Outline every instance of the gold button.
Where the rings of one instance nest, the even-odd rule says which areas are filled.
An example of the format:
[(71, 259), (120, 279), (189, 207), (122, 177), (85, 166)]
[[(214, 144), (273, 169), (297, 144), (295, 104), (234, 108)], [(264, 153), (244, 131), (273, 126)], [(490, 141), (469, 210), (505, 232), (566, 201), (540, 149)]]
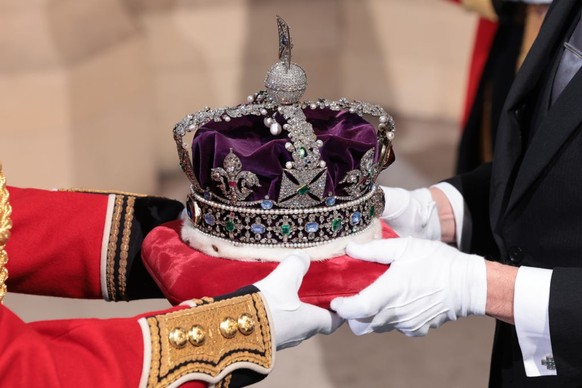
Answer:
[(236, 320), (230, 317), (225, 317), (220, 324), (220, 331), (223, 337), (228, 338), (233, 338), (236, 334), (238, 330), (238, 326)]
[(172, 346), (179, 349), (184, 347), (188, 341), (188, 337), (184, 330), (181, 328), (174, 328), (169, 334), (169, 341)]
[(240, 332), (244, 335), (249, 335), (253, 332), (255, 327), (255, 323), (253, 317), (246, 313), (244, 313), (239, 317), (238, 322), (238, 328)]
[(206, 337), (206, 333), (203, 327), (199, 325), (195, 325), (189, 330), (188, 335), (188, 339), (191, 344), (195, 346), (200, 346), (204, 344)]

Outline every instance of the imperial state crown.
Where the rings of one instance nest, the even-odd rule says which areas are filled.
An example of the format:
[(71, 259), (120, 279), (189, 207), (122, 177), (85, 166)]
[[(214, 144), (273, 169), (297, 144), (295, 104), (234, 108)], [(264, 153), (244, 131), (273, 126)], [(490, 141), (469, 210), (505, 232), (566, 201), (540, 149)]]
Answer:
[[(279, 60), (267, 73), (264, 90), (249, 96), (246, 102), (237, 106), (203, 110), (185, 117), (173, 128), (181, 166), (191, 183), (187, 204), (188, 218), (183, 227), (182, 236), (191, 246), (210, 255), (242, 260), (249, 259), (274, 259), (282, 248), (301, 248), (326, 247), (322, 249), (310, 249), (310, 254), (318, 259), (340, 254), (348, 239), (356, 238), (368, 240), (381, 233), (378, 218), (384, 207), (383, 191), (374, 183), (379, 173), (393, 161), (391, 142), (394, 137), (394, 120), (379, 105), (343, 98), (336, 100), (299, 101), (308, 85), (305, 71), (291, 60), (292, 43), (288, 25), (282, 18), (277, 17), (279, 37)], [(183, 139), (190, 132), (193, 136), (190, 152)], [(365, 115), (377, 118), (377, 128), (367, 121)]]

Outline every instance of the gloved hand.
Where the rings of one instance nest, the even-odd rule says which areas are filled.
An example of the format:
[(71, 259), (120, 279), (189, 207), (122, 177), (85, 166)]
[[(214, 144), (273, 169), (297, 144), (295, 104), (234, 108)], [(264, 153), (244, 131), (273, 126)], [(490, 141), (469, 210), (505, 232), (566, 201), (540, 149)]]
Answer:
[(410, 191), (399, 188), (386, 187), (382, 186), (385, 196), (385, 208), (381, 218), (387, 222), (401, 237), (409, 237), (407, 236), (432, 240), (441, 240), (441, 227), (438, 212), (434, 201), (428, 188), (422, 188)]
[(408, 336), (425, 336), (430, 328), (437, 328), (447, 321), (470, 315), (485, 315), (487, 292), (486, 270), (484, 258), (474, 255), (465, 254), (439, 241), (420, 240), (408, 237), (373, 241), (365, 244), (349, 244), (346, 249), (349, 255), (362, 260), (391, 264), (390, 268), (373, 283), (353, 297), (340, 297), (332, 300), (331, 307), (342, 317), (349, 320), (350, 327), (355, 334), (359, 335), (371, 332), (384, 332), (396, 329)]
[(277, 350), (295, 346), (304, 340), (318, 333), (329, 334), (336, 330), (345, 321), (336, 314), (325, 309), (301, 302), (298, 296), (298, 292), (303, 278), (309, 268), (310, 260), (306, 253), (296, 251), (281, 262), (274, 271), (265, 278), (254, 284), (262, 293), (270, 310), (275, 334), (275, 342)]

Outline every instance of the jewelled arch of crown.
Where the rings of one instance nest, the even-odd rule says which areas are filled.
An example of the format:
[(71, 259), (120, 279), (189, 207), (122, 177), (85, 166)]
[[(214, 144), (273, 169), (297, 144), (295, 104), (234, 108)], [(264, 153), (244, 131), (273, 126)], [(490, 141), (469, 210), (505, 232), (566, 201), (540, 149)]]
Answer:
[[(392, 117), (380, 106), (360, 101), (343, 98), (336, 100), (319, 99), (314, 101), (299, 101), (307, 86), (306, 74), (300, 66), (291, 62), (292, 43), (288, 25), (282, 18), (277, 17), (279, 40), (279, 60), (268, 72), (265, 81), (266, 89), (248, 97), (246, 103), (237, 106), (212, 109), (207, 107), (203, 110), (185, 117), (173, 129), (181, 166), (192, 184), (187, 203), (188, 214), (195, 228), (207, 235), (227, 240), (237, 246), (252, 245), (295, 248), (321, 245), (333, 239), (363, 232), (383, 210), (384, 202), (382, 190), (374, 184), (380, 172), (390, 164), (391, 141), (394, 137), (395, 126)], [(201, 186), (194, 172), (188, 147), (183, 140), (187, 133), (195, 134), (200, 127), (212, 121), (219, 122), (250, 115), (264, 117), (264, 123), (275, 137), (286, 130), (289, 140), (285, 147), (292, 157), (284, 166), (278, 199), (268, 198), (252, 201), (246, 199), (260, 186), (258, 177), (252, 172), (246, 170), (232, 148), (223, 161), (223, 166), (211, 169), (211, 179), (216, 182), (221, 194)], [(327, 165), (320, 157), (320, 149), (323, 144), (316, 136), (304, 113), (305, 109), (329, 109), (333, 111), (347, 110), (353, 114), (378, 117), (377, 135), (379, 155), (376, 159), (375, 146), (367, 151), (361, 159), (359, 168), (348, 172), (340, 182), (346, 195), (339, 196), (324, 192), (327, 174)], [(275, 118), (281, 114), (285, 123), (281, 126)]]

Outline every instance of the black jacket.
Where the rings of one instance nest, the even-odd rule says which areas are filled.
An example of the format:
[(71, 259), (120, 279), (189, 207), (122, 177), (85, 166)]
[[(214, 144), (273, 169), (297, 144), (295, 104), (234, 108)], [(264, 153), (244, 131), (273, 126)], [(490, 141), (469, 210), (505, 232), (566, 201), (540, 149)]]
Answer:
[(472, 250), (493, 259), (509, 264), (553, 269), (549, 307), (550, 333), (558, 377), (525, 378), (522, 357), (514, 327), (498, 322), (492, 357), (490, 387), (531, 387), (582, 386), (582, 72), (577, 73), (553, 105), (549, 105), (551, 85), (564, 44), (579, 19), (582, 1), (570, 0), (554, 0), (539, 35), (512, 86), (501, 113), (493, 162), (470, 173), (453, 178), (449, 181), (462, 192), (471, 214), (474, 227), (472, 234)]

